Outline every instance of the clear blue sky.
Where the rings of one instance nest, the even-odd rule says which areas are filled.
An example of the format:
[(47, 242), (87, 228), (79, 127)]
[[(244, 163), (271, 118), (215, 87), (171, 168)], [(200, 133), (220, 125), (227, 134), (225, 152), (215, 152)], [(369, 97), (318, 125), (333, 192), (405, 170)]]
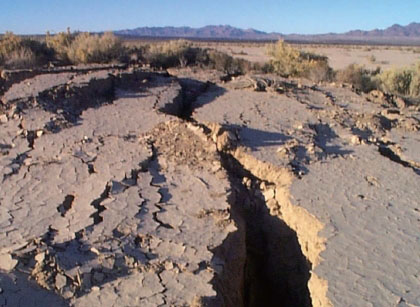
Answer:
[(405, 25), (413, 21), (420, 22), (420, 0), (322, 0), (318, 1), (302, 0), (271, 0), (265, 1), (247, 0), (149, 0), (145, 1), (139, 0), (0, 0), (0, 33), (11, 30), (17, 34), (29, 34), (64, 31), (68, 26), (73, 30), (88, 31), (95, 31), (128, 29), (144, 26), (183, 26), (200, 27), (206, 25), (214, 25), (227, 24), (242, 28), (253, 28), (264, 31), (271, 32), (313, 34), (313, 33), (342, 32), (355, 29), (370, 30), (376, 28), (385, 28), (395, 23)]

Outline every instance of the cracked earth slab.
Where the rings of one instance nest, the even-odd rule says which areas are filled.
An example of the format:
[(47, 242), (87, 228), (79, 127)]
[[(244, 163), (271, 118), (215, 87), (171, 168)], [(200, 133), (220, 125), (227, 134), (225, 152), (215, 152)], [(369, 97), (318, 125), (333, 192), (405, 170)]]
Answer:
[[(245, 258), (245, 239), (240, 220), (232, 221), (230, 210), (230, 185), (214, 144), (206, 141), (204, 134), (193, 127), (159, 111), (178, 113), (183, 108), (182, 87), (175, 79), (163, 74), (121, 71), (117, 72), (100, 71), (83, 75), (63, 75), (52, 83), (44, 74), (12, 86), (5, 97), (8, 120), (2, 123), (2, 188), (0, 194), (0, 208), (2, 276), (2, 306), (16, 306), (15, 301), (28, 301), (34, 292), (43, 304), (82, 306), (110, 306), (207, 305), (211, 306), (242, 305), (242, 284)], [(83, 99), (94, 99), (92, 94), (101, 96), (103, 84), (112, 91), (112, 100), (104, 104), (83, 104)], [(76, 121), (67, 116), (61, 118), (66, 124), (55, 130), (46, 129), (46, 123), (66, 112), (77, 115)], [(14, 275), (19, 273), (22, 278), (31, 280), (31, 284), (16, 282)], [(27, 83), (40, 85), (27, 90)], [(17, 290), (7, 287), (9, 279)], [(34, 100), (45, 101), (40, 103), (27, 103)], [(48, 107), (55, 104), (60, 107)]]
[(193, 116), (195, 120), (208, 126), (218, 147), (228, 153), (255, 176), (276, 186), (275, 193), (267, 192), (266, 202), (271, 214), (286, 222), (296, 232), (302, 251), (311, 265), (311, 277), (308, 284), (313, 306), (345, 305), (366, 306), (415, 306), (420, 304), (417, 290), (420, 284), (418, 268), (418, 202), (420, 195), (417, 187), (419, 182), (418, 155), (418, 107), (397, 108), (387, 102), (375, 103), (349, 89), (332, 86), (303, 85), (280, 79), (261, 83), (264, 87), (257, 86), (260, 79), (256, 77), (252, 82), (234, 81), (224, 86), (226, 92), (209, 104), (198, 98)]
[(226, 83), (220, 74), (196, 69), (172, 70), (167, 74), (114, 67), (110, 69), (66, 71), (49, 80), (46, 74), (29, 75), (7, 88), (1, 107), (0, 158), (1, 189), (0, 194), (0, 302), (2, 306), (23, 306), (33, 296), (38, 305), (88, 306), (268, 306), (391, 305), (402, 306), (419, 305), (417, 261), (418, 231), (418, 150), (419, 108), (361, 95), (342, 87), (318, 85), (270, 76), (250, 76), (235, 78)]

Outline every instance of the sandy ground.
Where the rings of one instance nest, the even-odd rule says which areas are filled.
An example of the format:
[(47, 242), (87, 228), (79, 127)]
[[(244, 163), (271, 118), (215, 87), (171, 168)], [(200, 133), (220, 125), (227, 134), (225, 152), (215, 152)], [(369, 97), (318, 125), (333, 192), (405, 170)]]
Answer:
[[(327, 56), (329, 59), (330, 66), (334, 69), (341, 69), (351, 64), (359, 64), (364, 65), (368, 68), (373, 69), (380, 67), (384, 69), (395, 67), (401, 67), (413, 65), (420, 62), (420, 47), (397, 47), (375, 46), (344, 46), (322, 45), (293, 45), (299, 49)], [(269, 58), (266, 53), (267, 46), (263, 44), (239, 43), (216, 43), (202, 44), (204, 46), (216, 49), (227, 53), (235, 57), (243, 58), (252, 62), (267, 62)]]

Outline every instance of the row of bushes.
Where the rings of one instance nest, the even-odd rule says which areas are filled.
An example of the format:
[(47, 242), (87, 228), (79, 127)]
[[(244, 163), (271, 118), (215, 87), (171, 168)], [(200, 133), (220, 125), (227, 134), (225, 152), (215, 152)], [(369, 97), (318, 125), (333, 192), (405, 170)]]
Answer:
[(242, 59), (234, 58), (224, 53), (210, 49), (205, 49), (194, 47), (192, 43), (184, 40), (176, 40), (172, 41), (144, 45), (140, 47), (136, 47), (130, 50), (130, 59), (137, 62), (148, 64), (153, 67), (162, 68), (194, 66), (200, 66), (223, 71), (228, 74), (233, 75), (245, 74), (256, 67), (248, 61)]
[(368, 92), (377, 89), (387, 93), (399, 96), (415, 98), (420, 98), (420, 63), (414, 67), (396, 68), (382, 71), (378, 68), (375, 70), (367, 70), (362, 66), (353, 64), (344, 69), (337, 72), (335, 78), (337, 81), (351, 84), (357, 89), (363, 92)]
[(120, 59), (125, 53), (125, 51), (120, 40), (113, 34), (111, 32), (107, 32), (102, 35), (83, 33), (73, 34), (69, 32), (65, 33), (64, 32), (53, 36), (47, 34), (46, 39), (46, 45), (55, 52), (56, 59), (64, 63), (80, 64), (83, 63), (107, 63), (120, 60)]
[(124, 49), (119, 39), (111, 33), (106, 33), (102, 35), (95, 35), (87, 33), (83, 33), (73, 34), (69, 32), (65, 33), (64, 32), (53, 36), (47, 34), (45, 41), (29, 38), (24, 38), (17, 36), (10, 32), (7, 32), (0, 41), (0, 66), (7, 68), (28, 68), (45, 65), (50, 62), (58, 61), (62, 64), (101, 63), (108, 63), (114, 61), (118, 61), (124, 53)]
[(308, 78), (316, 82), (323, 81), (335, 81), (352, 84), (358, 90), (365, 92), (369, 92), (373, 90), (378, 89), (390, 94), (408, 97), (420, 97), (420, 63), (414, 67), (401, 68), (382, 71), (378, 68), (374, 70), (368, 70), (364, 66), (353, 64), (342, 70), (334, 71), (329, 67), (327, 57), (307, 52), (301, 51), (281, 41), (276, 44), (268, 47), (268, 54), (272, 57), (268, 64), (268, 70), (286, 77), (303, 77)]
[(215, 50), (198, 48), (188, 41), (180, 40), (149, 44), (130, 48), (123, 46), (122, 42), (113, 33), (105, 33), (101, 35), (85, 33), (72, 33), (68, 31), (53, 35), (47, 34), (45, 41), (19, 37), (9, 32), (4, 35), (0, 41), (0, 66), (7, 68), (25, 68), (43, 65), (55, 61), (66, 64), (125, 62), (132, 62), (148, 64), (153, 67), (161, 68), (193, 66), (201, 66), (223, 71), (230, 75), (237, 75), (244, 74), (252, 70), (276, 73), (285, 77), (306, 77), (316, 82), (323, 81), (335, 81), (349, 83), (359, 90), (365, 92), (377, 89), (396, 95), (411, 97), (420, 97), (420, 63), (416, 67), (387, 70), (382, 72), (378, 69), (372, 71), (358, 65), (353, 64), (342, 70), (334, 71), (329, 66), (327, 57), (299, 50), (281, 41), (268, 47), (268, 53), (271, 57), (270, 62), (263, 64), (253, 64), (243, 59), (234, 58), (224, 53)]
[(53, 51), (48, 48), (45, 43), (31, 39), (24, 39), (14, 35), (10, 32), (6, 32), (0, 42), (0, 66), (3, 66), (7, 68), (22, 68), (43, 65), (49, 61), (53, 56)]
[(7, 68), (28, 68), (45, 65), (49, 62), (58, 62), (62, 65), (73, 64), (121, 62), (131, 62), (147, 64), (155, 68), (183, 67), (193, 65), (198, 65), (220, 70), (232, 75), (243, 74), (255, 68), (250, 62), (242, 59), (237, 59), (218, 51), (194, 47), (189, 41), (181, 40), (150, 44), (131, 48), (123, 46), (121, 40), (111, 33), (105, 33), (101, 35), (85, 33), (72, 33), (68, 31), (53, 35), (47, 34), (44, 41), (27, 38), (25, 39), (7, 32), (0, 41), (0, 66)]

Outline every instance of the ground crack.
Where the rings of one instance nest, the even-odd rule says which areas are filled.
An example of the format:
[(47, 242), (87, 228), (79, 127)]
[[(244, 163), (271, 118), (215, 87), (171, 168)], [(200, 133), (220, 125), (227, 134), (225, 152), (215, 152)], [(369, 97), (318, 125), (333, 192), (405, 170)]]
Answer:
[(97, 211), (90, 216), (91, 217), (92, 217), (94, 221), (94, 225), (96, 225), (102, 222), (103, 218), (100, 214), (107, 209), (106, 208), (106, 207), (101, 204), (104, 201), (108, 198), (111, 190), (111, 184), (107, 183), (104, 190), (100, 196), (100, 197), (91, 202), (91, 206), (93, 206)]

